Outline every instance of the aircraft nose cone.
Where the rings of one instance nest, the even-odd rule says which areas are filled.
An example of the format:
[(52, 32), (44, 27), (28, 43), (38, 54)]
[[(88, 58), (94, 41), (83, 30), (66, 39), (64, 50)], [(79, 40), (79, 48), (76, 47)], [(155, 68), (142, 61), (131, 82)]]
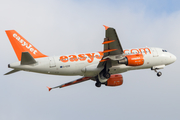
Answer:
[(175, 55), (171, 55), (172, 63), (176, 61), (176, 59), (177, 59)]
[(176, 57), (175, 55), (172, 56), (173, 62), (175, 62), (177, 58)]

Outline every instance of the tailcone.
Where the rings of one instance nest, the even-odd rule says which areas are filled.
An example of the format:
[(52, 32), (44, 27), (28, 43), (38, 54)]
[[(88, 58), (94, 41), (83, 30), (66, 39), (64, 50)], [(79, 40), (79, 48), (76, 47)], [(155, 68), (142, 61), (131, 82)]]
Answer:
[(20, 61), (18, 62), (8, 64), (8, 68), (18, 69), (22, 67), (21, 66)]

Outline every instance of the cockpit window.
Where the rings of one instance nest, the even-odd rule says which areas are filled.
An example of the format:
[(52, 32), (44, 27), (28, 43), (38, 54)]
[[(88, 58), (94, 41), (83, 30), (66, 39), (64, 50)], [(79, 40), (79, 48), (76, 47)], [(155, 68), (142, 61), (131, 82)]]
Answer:
[(162, 50), (163, 52), (167, 52), (167, 50)]

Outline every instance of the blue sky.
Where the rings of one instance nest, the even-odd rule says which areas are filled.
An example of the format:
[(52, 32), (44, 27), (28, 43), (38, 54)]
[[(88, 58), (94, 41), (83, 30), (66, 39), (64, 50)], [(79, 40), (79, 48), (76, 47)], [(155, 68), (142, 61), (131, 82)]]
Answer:
[[(91, 119), (118, 120), (122, 119), (125, 120), (173, 120), (180, 119), (179, 115), (180, 107), (180, 95), (179, 68), (180, 64), (179, 60), (180, 56), (179, 52), (180, 36), (180, 16), (179, 1), (167, 0), (153, 0), (145, 1), (141, 0), (133, 1), (125, 1), (106, 0), (96, 1), (68, 0), (29, 0), (31, 1), (18, 0), (14, 1), (10, 0), (2, 0), (0, 6), (0, 30), (1, 42), (0, 46), (1, 50), (0, 54), (1, 56), (0, 83), (0, 120), (34, 120), (65, 119), (69, 120), (80, 119), (93, 120)], [(11, 75), (5, 76), (3, 74), (11, 70), (6, 66), (10, 63), (18, 61), (12, 47), (4, 31), (10, 29), (14, 29), (17, 31), (44, 54), (51, 56), (90, 52), (100, 51), (103, 49), (102, 42), (105, 35), (104, 24), (115, 28), (120, 39), (122, 45), (124, 49), (142, 47), (146, 46), (153, 47), (158, 47), (166, 49), (177, 56), (177, 61), (173, 64), (160, 71), (164, 74), (158, 79), (155, 72), (149, 69), (145, 70), (130, 71), (122, 74), (124, 79), (123, 85), (118, 87), (107, 87), (103, 86), (99, 89), (94, 86), (94, 82), (90, 81), (62, 89), (58, 89), (48, 92), (47, 86), (53, 87), (73, 80), (81, 76), (55, 76), (26, 72), (22, 71)]]
[(176, 0), (97, 0), (99, 1), (95, 0), (93, 2), (93, 0), (90, 2), (91, 1), (78, 0), (74, 0), (75, 3), (83, 4), (84, 3), (101, 3), (103, 5), (111, 7), (106, 9), (116, 8), (118, 9), (122, 7), (129, 7), (131, 9), (135, 10), (135, 11), (139, 9), (144, 8), (144, 9), (147, 14), (160, 15), (166, 13), (166, 14), (170, 14), (172, 13), (180, 10), (179, 5), (180, 5), (180, 1)]
[(172, 13), (180, 10), (179, 5), (180, 5), (180, 1), (176, 0), (147, 0), (143, 1), (145, 0), (141, 0), (139, 1), (138, 2), (138, 3), (142, 3), (145, 7), (145, 11), (148, 13), (155, 15), (168, 14), (172, 14)]

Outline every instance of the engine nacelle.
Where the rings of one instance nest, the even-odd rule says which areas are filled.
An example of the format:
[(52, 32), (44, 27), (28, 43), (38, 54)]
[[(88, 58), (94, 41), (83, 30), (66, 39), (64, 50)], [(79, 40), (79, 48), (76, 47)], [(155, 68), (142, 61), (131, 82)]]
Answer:
[(121, 74), (114, 74), (116, 75), (111, 75), (111, 76), (107, 81), (105, 84), (107, 86), (118, 86), (123, 84), (123, 78)]
[(122, 58), (124, 59), (118, 61), (119, 64), (126, 64), (128, 66), (139, 66), (144, 64), (144, 58), (142, 54), (137, 54), (133, 55), (128, 55), (124, 57), (126, 58)]

